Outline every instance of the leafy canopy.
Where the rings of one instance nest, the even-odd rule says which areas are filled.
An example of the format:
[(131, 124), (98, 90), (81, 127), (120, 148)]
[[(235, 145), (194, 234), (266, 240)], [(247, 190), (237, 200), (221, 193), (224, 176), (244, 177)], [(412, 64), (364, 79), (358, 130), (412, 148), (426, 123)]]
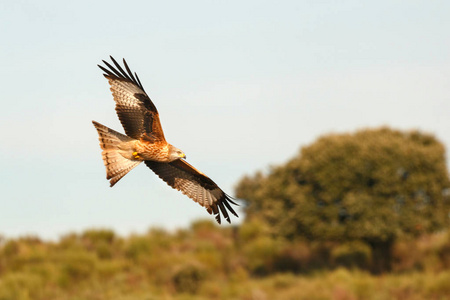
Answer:
[(384, 128), (363, 130), (350, 134), (330, 134), (320, 138), (312, 144), (301, 149), (299, 154), (285, 164), (274, 168), (266, 175), (260, 172), (252, 176), (246, 176), (237, 184), (236, 195), (247, 202), (246, 211), (248, 220), (256, 218), (270, 225), (272, 233), (290, 238), (302, 236), (312, 239), (333, 240), (364, 240), (370, 243), (380, 243), (393, 240), (400, 235), (415, 235), (440, 229), (449, 224), (450, 203), (448, 194), (449, 182), (445, 159), (445, 148), (434, 136), (416, 131), (405, 132)]

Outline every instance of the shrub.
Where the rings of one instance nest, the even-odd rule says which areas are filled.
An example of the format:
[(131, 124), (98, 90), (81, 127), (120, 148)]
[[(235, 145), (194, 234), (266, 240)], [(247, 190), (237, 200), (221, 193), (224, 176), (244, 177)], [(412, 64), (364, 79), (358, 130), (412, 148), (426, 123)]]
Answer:
[[(440, 273), (435, 276), (434, 280), (433, 280), (428, 283), (427, 290), (430, 299), (448, 299), (448, 295), (450, 295), (450, 271), (446, 271)], [(443, 298), (439, 297), (441, 295), (447, 295), (447, 297)]]
[(255, 219), (251, 221), (247, 221), (241, 225), (240, 224), (239, 231), (239, 237), (242, 242), (245, 243), (249, 241), (253, 240), (261, 236), (263, 236), (267, 234), (267, 225), (262, 222), (256, 219)]
[(100, 242), (108, 244), (112, 244), (114, 241), (116, 237), (115, 238), (115, 234), (112, 230), (106, 229), (92, 229), (85, 231), (81, 236), (83, 241), (87, 243), (94, 244), (98, 242)]
[(14, 240), (9, 240), (11, 241), (6, 242), (2, 248), (1, 255), (7, 258), (11, 258), (19, 254), (19, 242)]
[(84, 252), (65, 253), (61, 258), (60, 264), (61, 264), (59, 283), (61, 286), (66, 287), (70, 286), (83, 280), (89, 279), (93, 274), (96, 268), (96, 257), (91, 254)]
[(311, 249), (307, 243), (297, 241), (299, 242), (286, 243), (276, 255), (274, 263), (274, 267), (275, 271), (288, 272), (295, 272), (293, 273), (306, 272), (309, 268), (310, 263), (312, 256)]
[(337, 266), (341, 266), (349, 268), (353, 268), (368, 269), (370, 266), (372, 257), (371, 250), (370, 246), (360, 241), (355, 241), (353, 242), (345, 243), (338, 246), (332, 250), (332, 257), (334, 262)]
[[(442, 248), (438, 250), (438, 254), (444, 268), (446, 269), (450, 269), (450, 238), (449, 240), (447, 243), (442, 246)], [(450, 235), (448, 236), (450, 237)]]
[(274, 239), (269, 236), (262, 236), (258, 238), (247, 243), (244, 248), (244, 253), (247, 259), (247, 266), (250, 272), (255, 275), (259, 276), (263, 276), (268, 274), (274, 271), (274, 263), (279, 252), (281, 248), (281, 242)]
[(196, 232), (201, 231), (215, 231), (217, 228), (216, 224), (212, 221), (207, 219), (202, 219), (193, 222), (190, 227), (192, 231)]
[(423, 270), (423, 253), (419, 250), (417, 245), (417, 241), (410, 239), (405, 240), (397, 241), (394, 245), (392, 251), (393, 262), (392, 266), (392, 270), (396, 272), (402, 272), (416, 270)]
[(173, 284), (177, 292), (184, 293), (189, 293), (193, 294), (197, 292), (203, 282), (206, 278), (207, 273), (205, 269), (202, 265), (195, 263), (189, 263), (176, 268), (173, 274), (172, 279)]
[(42, 279), (38, 276), (33, 274), (27, 273), (10, 273), (4, 276), (0, 282), (0, 300), (8, 300), (10, 299), (25, 300), (40, 298), (43, 292), (42, 288), (43, 284)]
[(124, 252), (126, 257), (135, 261), (139, 259), (140, 256), (145, 255), (149, 255), (152, 251), (152, 244), (149, 238), (148, 237), (134, 236), (135, 237), (130, 237), (125, 245), (125, 249)]

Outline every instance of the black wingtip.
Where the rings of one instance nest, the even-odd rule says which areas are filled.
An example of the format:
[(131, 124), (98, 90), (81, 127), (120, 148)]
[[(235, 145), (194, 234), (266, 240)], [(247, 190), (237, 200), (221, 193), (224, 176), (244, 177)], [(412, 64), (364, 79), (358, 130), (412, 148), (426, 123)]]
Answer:
[(105, 73), (104, 75), (106, 78), (111, 77), (116, 78), (134, 83), (135, 84), (145, 92), (145, 91), (136, 73), (133, 74), (130, 69), (124, 58), (123, 60), (126, 71), (122, 68), (118, 62), (116, 61), (112, 55), (109, 56), (113, 64), (113, 65), (104, 60), (102, 60), (102, 61), (107, 68), (104, 67), (100, 65), (97, 66)]
[(137, 80), (138, 85), (140, 86), (143, 91), (145, 91), (139, 78), (136, 72), (134, 74)]
[(226, 209), (224, 206), (224, 203), (225, 201), (218, 203), (220, 211), (221, 211), (225, 219), (228, 223), (232, 223), (230, 221), (230, 218)]
[(231, 200), (229, 195), (225, 194), (223, 198), (216, 203), (216, 205), (211, 206), (208, 210), (209, 214), (213, 213), (218, 224), (221, 224), (221, 214), (222, 214), (225, 220), (230, 224), (231, 224), (231, 219), (229, 213), (233, 214), (235, 217), (239, 218), (238, 214), (235, 211), (231, 206), (229, 202), (234, 203), (232, 204), (238, 205), (233, 201)]
[(107, 69), (100, 65), (96, 65), (105, 73), (103, 75), (106, 77), (115, 75)]
[(129, 77), (135, 82), (137, 82), (137, 81), (133, 75), (133, 74), (130, 69), (124, 57), (123, 59), (123, 63), (125, 67), (125, 68), (127, 71)]
[(237, 206), (241, 206), (232, 200), (236, 200), (237, 199), (227, 194), (225, 194), (225, 196), (226, 200)]
[(223, 201), (223, 203), (234, 216), (239, 217), (232, 207), (231, 206), (227, 201)]
[(220, 225), (221, 223), (221, 219), (219, 211), (216, 215), (215, 213), (215, 218), (218, 224)]

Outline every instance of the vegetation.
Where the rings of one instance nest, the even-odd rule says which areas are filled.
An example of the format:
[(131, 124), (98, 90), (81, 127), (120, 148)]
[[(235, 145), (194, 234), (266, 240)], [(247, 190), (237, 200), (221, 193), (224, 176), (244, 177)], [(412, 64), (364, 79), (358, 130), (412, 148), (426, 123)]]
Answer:
[(445, 150), (443, 145), (433, 136), (415, 131), (405, 132), (383, 128), (372, 130), (364, 130), (351, 134), (333, 134), (322, 137), (311, 145), (303, 148), (297, 156), (284, 165), (274, 168), (266, 175), (258, 173), (252, 177), (245, 177), (237, 186), (237, 196), (247, 201), (247, 221), (257, 219), (267, 225), (273, 235), (281, 235), (289, 239), (302, 238), (317, 241), (344, 241), (357, 244), (362, 256), (371, 250), (375, 259), (372, 263), (372, 271), (379, 272), (390, 269), (391, 265), (390, 255), (394, 241), (400, 237), (414, 237), (446, 228), (449, 224), (450, 199), (448, 193), (450, 187), (445, 159)]
[(259, 300), (270, 299), (332, 299), (336, 300), (381, 299), (447, 299), (450, 294), (450, 272), (449, 183), (442, 144), (432, 136), (416, 132), (401, 132), (385, 128), (376, 130), (365, 130), (353, 134), (329, 135), (302, 149), (299, 155), (284, 165), (274, 168), (267, 174), (260, 173), (242, 179), (237, 188), (238, 196), (245, 199), (247, 215), (242, 225), (235, 227), (219, 226), (211, 221), (196, 221), (190, 228), (171, 231), (153, 228), (145, 234), (122, 237), (107, 229), (95, 229), (67, 235), (55, 242), (43, 241), (36, 237), (9, 239), (0, 238), (0, 300), (85, 300), (127, 300), (174, 299), (178, 300), (229, 299)]
[(0, 248), (0, 300), (54, 299), (58, 300), (85, 299), (89, 300), (176, 299), (353, 299), (445, 299), (450, 291), (450, 233), (446, 232), (424, 235), (417, 239), (397, 240), (393, 247), (393, 271), (382, 276), (372, 275), (365, 269), (373, 258), (365, 244), (330, 243), (325, 245), (307, 241), (291, 241), (272, 238), (256, 223), (247, 223), (239, 228), (220, 227), (209, 221), (198, 221), (188, 229), (169, 232), (159, 229), (152, 229), (146, 234), (121, 238), (109, 230), (90, 230), (80, 234), (70, 234), (55, 242), (46, 242), (34, 237), (5, 240)]

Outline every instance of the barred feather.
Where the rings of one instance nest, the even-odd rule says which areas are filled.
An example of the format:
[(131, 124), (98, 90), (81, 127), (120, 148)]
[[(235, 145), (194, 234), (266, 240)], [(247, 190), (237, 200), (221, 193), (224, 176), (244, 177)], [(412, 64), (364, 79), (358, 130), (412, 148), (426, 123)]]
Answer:
[(103, 150), (102, 155), (107, 172), (107, 178), (112, 186), (142, 161), (163, 180), (171, 187), (180, 191), (199, 204), (206, 208), (207, 212), (214, 215), (217, 222), (221, 224), (221, 214), (230, 223), (230, 213), (238, 217), (231, 204), (237, 205), (214, 181), (185, 161), (175, 154), (174, 149), (179, 150), (166, 142), (160, 121), (157, 109), (145, 91), (136, 73), (133, 74), (124, 59), (124, 68), (111, 56), (112, 64), (103, 61), (106, 67), (99, 65), (109, 83), (116, 105), (116, 111), (127, 136), (119, 133), (105, 126), (93, 121), (99, 135), (100, 145)]
[(102, 156), (106, 170), (107, 175), (107, 179), (110, 180), (110, 187), (114, 186), (119, 180), (135, 167), (140, 164), (141, 161), (132, 160), (128, 159), (121, 155), (118, 147), (121, 143), (132, 141), (133, 139), (120, 133), (113, 130), (97, 122), (93, 121), (93, 123), (99, 135), (100, 147), (103, 149)]

